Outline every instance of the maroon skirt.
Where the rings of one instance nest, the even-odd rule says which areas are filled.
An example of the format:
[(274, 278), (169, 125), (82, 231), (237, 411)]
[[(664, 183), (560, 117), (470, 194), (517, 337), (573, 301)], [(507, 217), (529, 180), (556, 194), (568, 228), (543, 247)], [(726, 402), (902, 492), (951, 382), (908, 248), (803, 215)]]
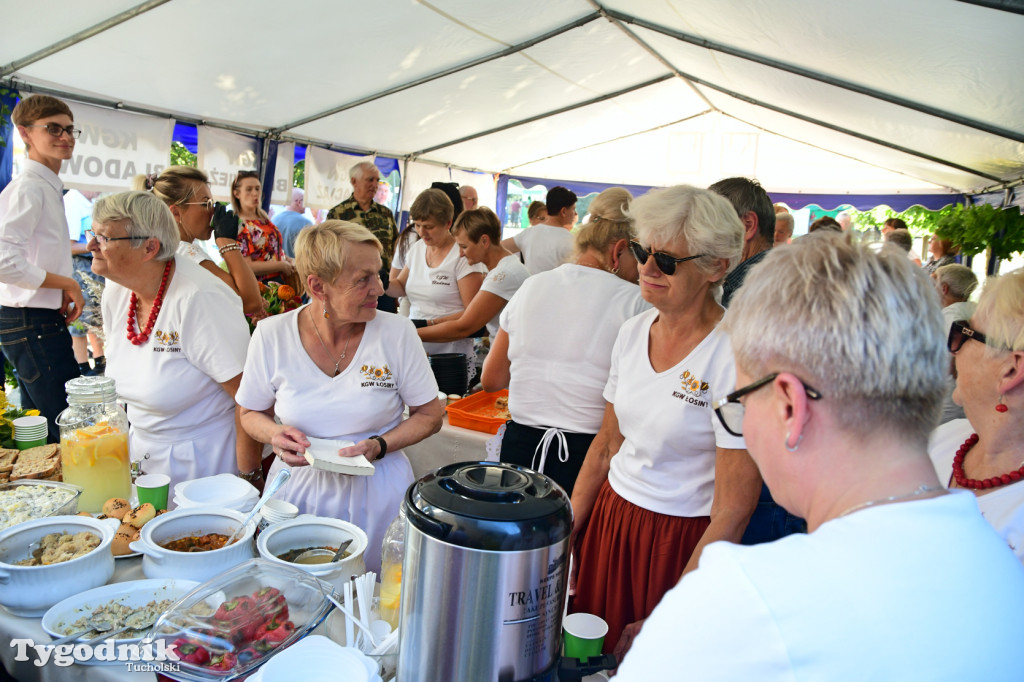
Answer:
[(604, 652), (612, 652), (627, 624), (647, 618), (667, 591), (675, 586), (693, 551), (710, 523), (709, 517), (675, 517), (646, 510), (620, 497), (606, 481), (602, 486), (579, 548), (577, 559), (580, 565), (571, 611), (596, 614), (608, 623), (609, 629), (604, 642)]

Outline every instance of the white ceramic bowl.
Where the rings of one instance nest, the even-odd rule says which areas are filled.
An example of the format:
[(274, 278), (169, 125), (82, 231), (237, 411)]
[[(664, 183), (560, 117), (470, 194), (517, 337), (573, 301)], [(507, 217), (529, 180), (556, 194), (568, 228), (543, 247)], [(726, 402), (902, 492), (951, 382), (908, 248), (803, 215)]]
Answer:
[[(366, 569), (363, 557), (368, 543), (368, 538), (363, 530), (351, 523), (337, 519), (307, 515), (302, 515), (294, 519), (273, 524), (262, 531), (257, 540), (257, 547), (261, 557), (272, 562), (303, 570), (335, 586), (340, 592), (342, 585), (352, 577), (364, 574)], [(341, 561), (325, 564), (298, 564), (281, 560), (277, 556), (294, 549), (322, 546), (335, 546), (350, 538), (354, 540), (348, 549), (350, 555)]]
[(221, 474), (187, 481), (177, 484), (174, 489), (174, 496), (183, 507), (216, 506), (234, 509), (238, 509), (251, 499), (254, 504), (260, 495), (257, 489), (247, 482), (236, 476), (228, 474)]
[(213, 507), (179, 509), (159, 516), (145, 525), (141, 531), (139, 540), (131, 543), (130, 548), (134, 551), (143, 553), (143, 573), (148, 578), (173, 578), (203, 582), (224, 571), (254, 557), (252, 540), (255, 530), (255, 523), (250, 522), (241, 538), (230, 545), (216, 550), (201, 552), (179, 552), (165, 549), (159, 545), (184, 537), (214, 533), (230, 535), (238, 528), (246, 515), (233, 510)]
[[(10, 611), (21, 616), (41, 617), (51, 606), (73, 595), (105, 584), (113, 575), (115, 567), (110, 548), (115, 532), (108, 524), (92, 518), (79, 516), (56, 516), (21, 523), (0, 533), (0, 603)], [(35, 547), (46, 534), (63, 532), (74, 534), (83, 531), (92, 532), (101, 538), (100, 546), (85, 555), (66, 562), (44, 566), (16, 566), (12, 563), (27, 558), (30, 554), (30, 546)]]

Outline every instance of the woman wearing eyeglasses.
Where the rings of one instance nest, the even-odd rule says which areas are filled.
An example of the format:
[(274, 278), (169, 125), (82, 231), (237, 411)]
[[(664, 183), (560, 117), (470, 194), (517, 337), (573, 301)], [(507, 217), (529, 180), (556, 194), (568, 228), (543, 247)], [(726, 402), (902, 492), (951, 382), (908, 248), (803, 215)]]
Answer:
[(195, 478), (237, 471), (236, 462), (245, 458), (252, 441), (238, 436), (234, 395), (240, 382), (250, 336), (237, 294), (190, 259), (176, 254), (179, 238), (174, 218), (165, 204), (150, 192), (128, 192), (99, 198), (94, 205), (93, 228), (88, 246), (93, 255), (93, 271), (107, 279), (102, 305), (108, 360), (106, 375), (115, 379), (119, 396), (125, 400), (130, 423), (130, 449), (132, 460), (141, 460), (143, 472), (168, 474), (173, 484)]
[(604, 647), (621, 655), (662, 596), (687, 571), (695, 567), (702, 547), (715, 540), (739, 541), (760, 495), (761, 481), (740, 437), (729, 434), (714, 416), (710, 399), (735, 385), (735, 366), (728, 338), (718, 327), (725, 312), (715, 297), (728, 271), (741, 259), (744, 229), (729, 201), (712, 192), (685, 185), (653, 191), (633, 201), (629, 211), (639, 236), (630, 246), (639, 264), (640, 293), (654, 308), (623, 323), (613, 347), (601, 428), (587, 453), (572, 496), (580, 571), (572, 610), (600, 615), (610, 625)]
[(84, 298), (80, 287), (72, 277), (73, 267), (62, 195), (63, 185), (58, 176), (63, 161), (71, 158), (80, 131), (74, 127), (71, 109), (61, 100), (45, 95), (32, 95), (17, 103), (11, 117), (26, 147), (28, 156), (22, 173), (8, 184), (0, 194), (0, 344), (18, 373), (21, 385), (22, 406), (26, 409), (38, 409), (48, 422), (50, 443), (60, 441), (56, 418), (67, 405), (64, 383), (80, 374), (67, 325), (75, 321), (83, 312)]
[(926, 453), (927, 436), (939, 419), (947, 363), (939, 308), (927, 276), (898, 250), (869, 248), (848, 236), (824, 231), (774, 250), (752, 269), (731, 303), (723, 324), (736, 357), (736, 390), (716, 386), (718, 412), (724, 425), (743, 436), (775, 500), (807, 522), (808, 532), (753, 546), (719, 542), (705, 547), (698, 567), (662, 598), (618, 670), (617, 682), (648, 682), (665, 679), (786, 681), (803, 680), (1020, 680), (1021, 665), (1014, 655), (1024, 634), (1024, 569), (980, 514), (971, 494), (945, 494)]
[(180, 241), (177, 253), (194, 261), (233, 289), (242, 299), (244, 313), (257, 316), (264, 312), (264, 304), (254, 274), (235, 239), (217, 236), (216, 243), (227, 267), (227, 272), (216, 264), (196, 242), (209, 240), (217, 223), (233, 222), (237, 229), (238, 218), (223, 206), (214, 203), (206, 174), (197, 168), (186, 166), (170, 166), (158, 176), (138, 175), (133, 183), (133, 189), (151, 191), (167, 205), (177, 223)]
[(953, 356), (956, 378), (953, 400), (963, 407), (966, 418), (947, 422), (934, 431), (928, 450), (941, 481), (950, 488), (966, 488), (973, 492), (984, 515), (1024, 562), (1024, 396), (1024, 269), (987, 279), (971, 320), (954, 321), (949, 332), (948, 347)]
[(621, 325), (628, 319), (650, 308), (637, 287), (637, 261), (627, 246), (637, 236), (624, 212), (633, 198), (626, 189), (616, 187), (605, 190), (590, 203), (590, 220), (575, 234), (575, 261), (529, 277), (512, 297), (499, 318), (500, 326), (483, 366), (482, 383), (485, 390), (494, 391), (509, 387), (509, 415), (502, 441), (501, 460), (544, 472), (571, 494), (587, 451), (600, 427), (606, 404), (602, 392), (608, 379), (612, 347)]
[(231, 185), (232, 204), (235, 214), (242, 220), (242, 227), (233, 226), (236, 233), (232, 235), (232, 225), (227, 222), (216, 228), (217, 237), (235, 237), (241, 250), (241, 254), (250, 261), (250, 265), (258, 280), (263, 281), (273, 280), (284, 282), (284, 278), (294, 275), (295, 269), (291, 261), (284, 252), (282, 235), (261, 206), (261, 185), (258, 172), (253, 171), (241, 171)]

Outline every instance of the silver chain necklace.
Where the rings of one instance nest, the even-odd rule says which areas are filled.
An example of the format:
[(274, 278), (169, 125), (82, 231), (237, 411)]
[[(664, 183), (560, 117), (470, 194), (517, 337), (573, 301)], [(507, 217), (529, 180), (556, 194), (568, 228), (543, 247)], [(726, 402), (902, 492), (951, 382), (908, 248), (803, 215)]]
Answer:
[[(310, 315), (311, 323), (314, 328), (316, 335), (329, 359), (332, 354), (328, 349), (316, 325), (314, 316), (313, 316), (311, 307), (307, 305), (307, 310), (310, 310)], [(338, 360), (334, 363), (335, 367), (334, 377), (340, 375), (340, 363), (346, 358), (347, 350), (353, 336), (350, 336), (346, 343), (344, 348)]]
[(923, 495), (928, 493), (942, 490), (942, 486), (932, 486), (922, 485), (914, 491), (910, 493), (872, 500), (867, 501), (854, 506), (844, 511), (834, 518), (840, 518), (859, 510), (869, 507), (886, 503), (909, 499)]

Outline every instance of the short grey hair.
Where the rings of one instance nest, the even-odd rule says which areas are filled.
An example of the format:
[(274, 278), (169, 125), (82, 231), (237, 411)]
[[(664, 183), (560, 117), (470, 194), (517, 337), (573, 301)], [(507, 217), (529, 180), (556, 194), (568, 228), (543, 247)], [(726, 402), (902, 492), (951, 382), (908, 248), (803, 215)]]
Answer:
[(940, 416), (949, 361), (943, 317), (930, 278), (898, 249), (875, 249), (855, 241), (849, 233), (820, 232), (803, 237), (785, 248), (772, 249), (762, 262), (752, 268), (729, 306), (723, 324), (730, 335), (738, 366), (754, 379), (771, 372), (790, 371), (822, 393), (824, 402), (842, 429), (854, 436), (885, 429), (923, 447)]
[(788, 231), (791, 236), (795, 226), (795, 221), (794, 216), (790, 213), (777, 213), (775, 219), (776, 223), (775, 224), (777, 230), (781, 227), (788, 230)]
[(969, 268), (960, 264), (950, 264), (936, 268), (934, 276), (938, 285), (946, 284), (948, 288), (948, 294), (951, 298), (966, 302), (978, 285), (978, 279), (975, 273)]
[[(690, 255), (702, 254), (706, 257), (693, 261), (697, 268), (706, 275), (718, 272), (717, 259), (727, 259), (729, 272), (740, 262), (744, 240), (744, 227), (731, 203), (715, 192), (688, 185), (680, 185), (661, 189), (655, 189), (634, 200), (624, 214), (633, 221), (639, 239), (648, 246), (655, 241), (665, 245), (685, 241)], [(723, 278), (715, 284), (721, 285)]]
[(357, 180), (362, 178), (366, 173), (371, 171), (376, 172), (379, 176), (379, 171), (376, 166), (372, 161), (361, 161), (350, 168), (349, 173), (350, 180)]
[(146, 238), (155, 238), (161, 243), (155, 260), (167, 261), (174, 257), (180, 241), (179, 232), (172, 214), (166, 204), (152, 193), (140, 191), (131, 191), (101, 197), (94, 202), (92, 220), (95, 225), (115, 221), (127, 220), (126, 226), (127, 236), (132, 237), (131, 248), (138, 248)]
[(911, 251), (913, 247), (913, 238), (908, 230), (902, 229), (895, 229), (884, 236), (884, 241), (895, 245), (907, 252)]
[(1004, 349), (1017, 351), (1024, 350), (1024, 269), (1019, 269), (1006, 274), (989, 277), (986, 281), (973, 317), (980, 322), (989, 343), (986, 344), (989, 353), (998, 354)]

